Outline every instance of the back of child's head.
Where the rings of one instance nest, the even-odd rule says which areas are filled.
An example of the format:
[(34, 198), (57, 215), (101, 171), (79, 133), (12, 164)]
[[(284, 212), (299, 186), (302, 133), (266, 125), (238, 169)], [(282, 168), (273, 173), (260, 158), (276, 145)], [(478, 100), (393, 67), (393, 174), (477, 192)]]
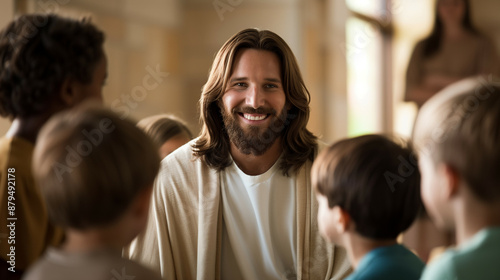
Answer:
[(442, 163), (448, 165), (456, 171), (476, 197), (482, 201), (494, 203), (500, 201), (500, 143), (500, 83), (492, 81), (487, 81), (483, 78), (472, 78), (455, 84), (447, 88), (429, 100), (422, 108), (417, 118), (413, 135), (414, 142), (420, 154), (424, 154), (430, 157), (435, 165)]
[(53, 103), (66, 79), (73, 79), (83, 84), (89, 84), (92, 79), (92, 74), (98, 63), (104, 56), (103, 48), (104, 34), (86, 19), (76, 20), (65, 18), (51, 14), (35, 14), (33, 15), (23, 15), (12, 22), (0, 32), (0, 116), (13, 118), (33, 116), (46, 111)]
[(78, 108), (55, 115), (42, 129), (34, 152), (33, 171), (48, 210), (49, 218), (55, 223), (63, 227), (81, 230), (105, 226), (112, 223), (122, 215), (140, 191), (151, 186), (158, 171), (160, 160), (157, 151), (149, 137), (130, 120), (122, 119), (107, 109), (87, 104)]
[(374, 239), (394, 239), (411, 225), (417, 215), (421, 203), (420, 194), (420, 176), (415, 159), (410, 148), (398, 145), (387, 137), (376, 135), (367, 135), (339, 141), (322, 152), (314, 162), (312, 172), (312, 183), (317, 192), (327, 198), (329, 209), (338, 206), (348, 213), (354, 223), (356, 232), (364, 237)]
[(150, 136), (158, 147), (160, 147), (167, 141), (175, 136), (183, 134), (188, 138), (192, 138), (192, 134), (185, 123), (180, 119), (172, 115), (164, 114), (159, 115), (151, 116), (140, 120), (137, 125)]

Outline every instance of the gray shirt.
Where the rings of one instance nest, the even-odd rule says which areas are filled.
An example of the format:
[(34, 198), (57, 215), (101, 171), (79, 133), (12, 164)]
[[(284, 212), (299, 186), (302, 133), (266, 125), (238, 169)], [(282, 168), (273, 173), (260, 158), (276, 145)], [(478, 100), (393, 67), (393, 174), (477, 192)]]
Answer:
[(23, 279), (28, 280), (63, 280), (61, 279), (84, 280), (90, 279), (97, 280), (139, 280), (143, 279), (152, 280), (161, 280), (160, 276), (150, 270), (135, 262), (121, 257), (121, 251), (104, 250), (94, 251), (86, 253), (68, 253), (53, 248), (49, 248), (43, 257), (28, 270)]

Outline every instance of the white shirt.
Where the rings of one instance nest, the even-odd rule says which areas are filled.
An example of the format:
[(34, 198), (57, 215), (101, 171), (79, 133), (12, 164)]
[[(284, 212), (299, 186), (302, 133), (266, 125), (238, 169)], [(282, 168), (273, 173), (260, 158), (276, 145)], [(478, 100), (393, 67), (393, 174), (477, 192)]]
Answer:
[(222, 237), (222, 279), (296, 279), (296, 273), (296, 190), (296, 176), (285, 177), (279, 168), (279, 159), (267, 172), (256, 176), (250, 176), (241, 171), (234, 162), (221, 173), (224, 227)]

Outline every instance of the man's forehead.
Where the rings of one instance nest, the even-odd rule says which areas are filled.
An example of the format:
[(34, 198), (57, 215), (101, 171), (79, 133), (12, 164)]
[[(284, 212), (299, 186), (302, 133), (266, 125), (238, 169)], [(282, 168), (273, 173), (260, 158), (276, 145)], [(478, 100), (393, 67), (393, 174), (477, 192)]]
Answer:
[[(248, 81), (249, 79), (249, 77), (245, 76), (241, 76), (233, 75), (230, 79), (229, 81), (231, 82)], [(278, 77), (266, 77), (262, 80), (268, 82), (281, 83), (281, 79)]]

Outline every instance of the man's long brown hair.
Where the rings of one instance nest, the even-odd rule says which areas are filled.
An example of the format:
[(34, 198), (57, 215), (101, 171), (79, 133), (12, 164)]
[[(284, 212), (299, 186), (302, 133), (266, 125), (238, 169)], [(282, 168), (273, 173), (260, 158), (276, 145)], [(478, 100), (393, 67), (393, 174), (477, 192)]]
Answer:
[(283, 155), (280, 167), (284, 175), (289, 175), (290, 171), (296, 172), (308, 159), (313, 160), (317, 152), (317, 138), (306, 127), (310, 112), (309, 105), (310, 95), (304, 83), (296, 60), (291, 50), (284, 40), (276, 34), (268, 30), (246, 29), (236, 34), (227, 41), (218, 52), (213, 63), (207, 82), (203, 88), (200, 100), (200, 119), (203, 125), (200, 136), (193, 145), (194, 156), (201, 158), (211, 167), (219, 171), (232, 164), (230, 156), (230, 141), (224, 126), (223, 119), (219, 103), (225, 92), (232, 70), (234, 58), (240, 49), (253, 49), (269, 51), (276, 54), (280, 62), (281, 78), (288, 106), (287, 116), (284, 127), (280, 128)]

